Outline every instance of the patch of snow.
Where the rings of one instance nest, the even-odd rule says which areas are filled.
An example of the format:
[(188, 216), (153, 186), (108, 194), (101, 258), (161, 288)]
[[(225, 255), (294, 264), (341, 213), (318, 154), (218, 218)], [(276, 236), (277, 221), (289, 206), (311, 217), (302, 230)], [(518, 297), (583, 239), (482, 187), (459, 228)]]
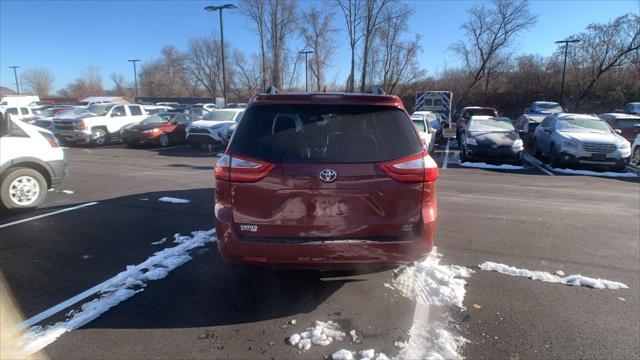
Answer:
[(555, 273), (556, 275), (561, 276), (565, 276), (565, 273), (563, 271), (559, 270), (558, 269)]
[(445, 359), (460, 358), (459, 349), (467, 340), (463, 337), (456, 334), (448, 315), (448, 307), (452, 305), (463, 308), (463, 301), (466, 291), (464, 287), (467, 282), (462, 278), (471, 276), (473, 270), (460, 266), (440, 264), (441, 256), (435, 250), (423, 261), (412, 266), (404, 266), (397, 270), (392, 285), (406, 297), (416, 300), (416, 306), (408, 342), (396, 342), (396, 346), (400, 347), (398, 359)]
[(358, 339), (358, 337), (355, 330), (353, 329), (349, 331), (349, 333), (351, 337), (353, 342), (356, 342)]
[(162, 197), (158, 199), (158, 201), (163, 202), (178, 204), (189, 203), (190, 201), (190, 200), (178, 198), (168, 197)]
[(143, 201), (147, 201), (150, 199), (146, 198), (141, 198), (139, 200)]
[(76, 193), (72, 190), (62, 190), (62, 193), (70, 195)]
[(216, 157), (221, 157), (225, 155), (224, 153), (218, 153), (217, 152)]
[(627, 172), (622, 173), (618, 172), (599, 172), (587, 170), (580, 170), (564, 168), (556, 168), (550, 167), (551, 170), (558, 173), (574, 175), (598, 176), (603, 177), (607, 177), (630, 178), (635, 178), (639, 176), (638, 174)]
[(523, 166), (519, 166), (507, 164), (503, 164), (499, 165), (489, 164), (482, 162), (464, 162), (459, 164), (460, 166), (472, 168), (492, 169), (511, 170), (521, 170), (525, 168)]
[(216, 241), (215, 229), (205, 231), (194, 231), (191, 236), (182, 236), (179, 245), (159, 251), (154, 254), (145, 261), (137, 265), (130, 265), (123, 271), (106, 283), (99, 293), (99, 297), (82, 305), (77, 311), (72, 311), (69, 319), (45, 327), (37, 326), (29, 328), (22, 336), (20, 342), (25, 351), (29, 353), (34, 353), (55, 341), (59, 337), (65, 333), (78, 328), (94, 320), (111, 308), (143, 291), (148, 281), (164, 278), (168, 273), (177, 267), (191, 260), (190, 251), (203, 246), (208, 243)]
[[(325, 346), (331, 344), (334, 340), (341, 341), (346, 337), (345, 333), (341, 331), (339, 325), (332, 321), (322, 322), (324, 321), (315, 321), (313, 326), (308, 328), (303, 332), (299, 334), (294, 334), (289, 337), (289, 341), (292, 346), (297, 346), (300, 351), (308, 351), (312, 345)], [(291, 341), (294, 340), (295, 344)]]
[(470, 277), (473, 272), (473, 270), (464, 267), (452, 265), (440, 265), (441, 255), (432, 250), (430, 255), (423, 261), (412, 266), (403, 266), (395, 272), (392, 286), (399, 291), (405, 296), (423, 304), (446, 305), (454, 305), (461, 307), (466, 292), (465, 287), (466, 281), (461, 277)]
[(628, 289), (627, 285), (622, 283), (598, 278), (593, 278), (580, 275), (571, 275), (563, 277), (542, 271), (533, 271), (525, 269), (521, 269), (503, 264), (492, 262), (485, 262), (479, 265), (480, 269), (488, 271), (495, 271), (507, 275), (525, 277), (535, 280), (553, 283), (560, 283), (572, 286), (583, 286), (598, 289)]
[(164, 238), (158, 241), (152, 242), (151, 245), (158, 245), (162, 244), (167, 241), (167, 238)]
[(296, 319), (292, 319), (290, 322), (291, 325), (296, 325), (297, 322)]
[(353, 360), (354, 358), (353, 353), (348, 350), (342, 349), (335, 352), (330, 357), (334, 360)]
[(358, 352), (358, 356), (362, 359), (366, 358), (367, 359), (374, 359), (375, 354), (375, 350), (373, 349), (366, 349), (368, 350), (363, 350)]

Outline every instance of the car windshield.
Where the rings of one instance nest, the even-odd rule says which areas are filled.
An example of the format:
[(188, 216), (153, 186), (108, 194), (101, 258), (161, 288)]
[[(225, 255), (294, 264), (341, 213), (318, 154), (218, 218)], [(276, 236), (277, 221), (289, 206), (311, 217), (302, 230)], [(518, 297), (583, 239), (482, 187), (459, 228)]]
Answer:
[(476, 132), (510, 132), (515, 131), (515, 129), (511, 122), (503, 120), (485, 119), (472, 119), (469, 125), (469, 131)]
[(170, 121), (171, 121), (172, 117), (171, 115), (165, 114), (159, 115), (161, 114), (155, 114), (157, 115), (150, 116), (144, 119), (141, 123), (142, 124), (157, 124), (166, 123)]
[(253, 107), (246, 111), (236, 130), (235, 140), (230, 144), (229, 152), (274, 162), (335, 163), (370, 163), (388, 161), (421, 152), (421, 144), (407, 115), (399, 109), (379, 106), (351, 105), (263, 105)]
[(575, 119), (562, 119), (556, 122), (556, 130), (560, 132), (597, 132), (610, 133), (611, 130), (607, 123), (599, 119), (587, 118), (579, 118)]
[(107, 114), (108, 112), (114, 105), (110, 104), (93, 104), (95, 105), (90, 105), (85, 111), (89, 113), (91, 113), (95, 115), (100, 116)]
[(238, 112), (234, 111), (220, 110), (215, 110), (204, 115), (203, 119), (205, 120), (216, 121), (231, 121), (235, 117)]
[(637, 103), (628, 103), (626, 107), (627, 111), (640, 112), (640, 102), (635, 102)]
[(425, 132), (427, 131), (425, 122), (422, 120), (414, 119), (412, 116), (412, 122), (419, 132)]
[(540, 102), (538, 103), (534, 103), (532, 107), (533, 110), (538, 112), (549, 113), (561, 113), (563, 110), (561, 106), (557, 103), (548, 102)]

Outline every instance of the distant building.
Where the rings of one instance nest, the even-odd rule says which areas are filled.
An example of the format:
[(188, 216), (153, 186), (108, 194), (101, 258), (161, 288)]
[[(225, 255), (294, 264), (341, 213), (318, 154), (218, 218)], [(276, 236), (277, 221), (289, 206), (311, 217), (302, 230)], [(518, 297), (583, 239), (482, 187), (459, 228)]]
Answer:
[(3, 97), (9, 95), (15, 95), (16, 93), (16, 92), (8, 88), (1, 86), (0, 87), (0, 97)]

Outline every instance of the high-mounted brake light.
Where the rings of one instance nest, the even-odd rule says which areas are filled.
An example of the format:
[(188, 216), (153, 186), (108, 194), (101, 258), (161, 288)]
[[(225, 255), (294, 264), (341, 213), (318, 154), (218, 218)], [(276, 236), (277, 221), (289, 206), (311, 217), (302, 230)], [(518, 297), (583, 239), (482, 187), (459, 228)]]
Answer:
[(273, 169), (274, 165), (263, 161), (230, 154), (226, 154), (219, 158), (214, 170), (215, 179), (239, 182), (254, 182), (263, 178)]
[(439, 172), (437, 164), (426, 152), (424, 152), (396, 160), (378, 164), (381, 169), (391, 177), (397, 181), (410, 183), (417, 182), (432, 182), (436, 180)]

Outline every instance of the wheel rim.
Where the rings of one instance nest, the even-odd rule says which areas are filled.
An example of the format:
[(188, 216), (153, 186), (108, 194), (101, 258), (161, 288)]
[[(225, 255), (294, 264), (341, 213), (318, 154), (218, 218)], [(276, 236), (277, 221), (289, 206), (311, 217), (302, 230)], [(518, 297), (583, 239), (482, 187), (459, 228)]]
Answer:
[(162, 147), (163, 146), (167, 146), (169, 144), (169, 140), (166, 134), (163, 134), (160, 139)]
[(639, 162), (640, 164), (640, 148), (636, 148), (634, 152), (634, 163), (638, 164)]
[(37, 180), (30, 176), (20, 176), (11, 183), (9, 187), (9, 194), (12, 201), (16, 204), (22, 206), (28, 206), (33, 205), (37, 201), (40, 194), (40, 186)]
[(100, 145), (104, 144), (104, 143), (106, 139), (106, 134), (102, 131), (98, 131), (94, 132), (94, 141), (95, 143)]

